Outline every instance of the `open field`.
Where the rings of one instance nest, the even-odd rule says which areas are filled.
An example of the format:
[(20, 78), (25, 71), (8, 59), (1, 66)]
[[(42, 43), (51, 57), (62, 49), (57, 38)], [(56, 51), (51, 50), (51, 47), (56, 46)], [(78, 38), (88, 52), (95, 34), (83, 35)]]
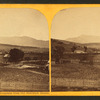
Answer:
[[(52, 91), (94, 91), (98, 90), (100, 91), (100, 57), (100, 50), (99, 43), (88, 43), (72, 42), (64, 40), (56, 39), (51, 39), (52, 44), (51, 49), (52, 50), (51, 53), (52, 53), (51, 55), (52, 59), (51, 66), (52, 80), (51, 78), (52, 86)], [(74, 51), (73, 49), (74, 47)]]
[[(47, 63), (49, 58), (48, 57), (48, 48), (31, 47), (27, 46), (20, 46), (12, 45), (0, 44), (1, 49), (0, 50), (1, 51), (0, 58), (0, 92), (11, 91), (11, 92), (15, 91), (14, 92), (18, 91), (25, 92), (29, 91), (30, 92), (37, 92), (45, 91), (43, 92), (49, 91), (49, 73), (48, 68), (46, 68)], [(22, 60), (17, 62), (18, 61), (10, 62), (8, 56), (5, 60), (4, 56), (9, 50), (13, 49), (16, 48), (23, 51), (24, 52), (24, 56), (23, 56)], [(16, 57), (18, 55), (15, 55), (15, 56)], [(13, 53), (15, 54), (17, 53)]]
[(96, 67), (97, 66), (99, 65), (94, 65), (96, 66), (95, 67), (88, 64), (84, 64), (86, 65), (82, 64), (77, 63), (79, 64), (69, 63), (67, 64), (58, 64), (52, 65), (52, 77), (68, 78), (83, 79), (99, 79), (100, 77), (100, 69)]
[(57, 90), (64, 91), (68, 91), (81, 90), (79, 91), (86, 90), (97, 90), (97, 88), (100, 89), (100, 66), (97, 64), (95, 64), (92, 66), (88, 64), (76, 63), (68, 63), (66, 64), (56, 64), (52, 65), (52, 73), (51, 71), (52, 75), (52, 91), (59, 91)]
[(34, 91), (32, 92), (36, 91), (40, 92), (41, 91), (49, 91), (49, 78), (48, 74), (43, 73), (36, 71), (31, 71), (27, 69), (10, 68), (6, 67), (7, 68), (1, 67), (0, 67), (0, 90), (1, 92), (6, 91)]

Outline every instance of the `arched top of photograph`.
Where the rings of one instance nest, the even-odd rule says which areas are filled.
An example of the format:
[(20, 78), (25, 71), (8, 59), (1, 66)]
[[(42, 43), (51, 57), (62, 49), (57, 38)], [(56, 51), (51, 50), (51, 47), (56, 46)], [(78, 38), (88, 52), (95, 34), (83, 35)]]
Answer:
[(49, 34), (48, 23), (45, 16), (39, 11), (34, 9), (28, 8), (0, 8), (0, 43), (5, 44), (17, 45), (26, 46), (40, 47), (47, 48), (49, 47), (49, 43), (48, 42), (49, 38)]
[[(99, 83), (100, 67), (97, 66), (100, 66), (100, 7), (83, 7), (80, 8), (70, 8), (59, 11), (55, 16), (52, 22), (51, 37), (52, 35), (51, 44), (51, 58), (52, 80), (52, 90), (53, 92), (60, 91), (58, 92), (78, 91), (100, 91), (98, 84)], [(93, 74), (96, 73), (96, 76)], [(96, 77), (91, 77), (94, 76)]]
[(51, 33), (51, 37), (55, 39), (67, 40), (72, 42), (85, 43), (92, 43), (90, 42), (95, 43), (96, 41), (96, 43), (100, 42), (100, 7), (82, 7), (80, 8), (72, 8), (64, 9), (58, 12), (55, 16), (52, 22)]
[[(48, 92), (49, 90), (49, 67), (48, 63), (49, 59), (49, 34), (48, 23), (44, 15), (40, 12), (34, 9), (28, 8), (0, 8), (0, 66), (0, 75), (3, 77), (0, 77), (0, 80), (4, 80), (0, 83), (1, 84), (0, 91), (3, 92), (11, 91), (12, 92), (43, 92), (41, 91)], [(2, 85), (5, 84), (5, 87)], [(11, 87), (8, 86), (12, 85), (11, 86)], [(5, 75), (3, 74), (6, 73)]]

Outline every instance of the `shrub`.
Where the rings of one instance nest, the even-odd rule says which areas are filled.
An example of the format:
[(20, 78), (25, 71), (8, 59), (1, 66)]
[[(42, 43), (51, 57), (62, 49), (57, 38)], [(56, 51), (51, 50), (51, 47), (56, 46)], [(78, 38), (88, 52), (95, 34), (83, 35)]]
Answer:
[(11, 49), (9, 53), (10, 54), (9, 61), (12, 62), (17, 62), (22, 60), (24, 56), (24, 52), (18, 49), (14, 48), (15, 49)]

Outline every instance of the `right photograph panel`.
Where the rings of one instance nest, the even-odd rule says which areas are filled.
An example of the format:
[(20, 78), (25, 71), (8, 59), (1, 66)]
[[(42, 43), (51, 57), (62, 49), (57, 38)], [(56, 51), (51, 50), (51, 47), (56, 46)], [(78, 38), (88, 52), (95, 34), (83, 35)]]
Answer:
[(81, 8), (72, 8), (64, 9), (58, 12), (55, 16), (52, 22), (51, 33), (51, 82), (52, 92), (55, 91), (100, 91), (100, 8), (98, 7), (91, 7), (83, 8), (85, 7)]

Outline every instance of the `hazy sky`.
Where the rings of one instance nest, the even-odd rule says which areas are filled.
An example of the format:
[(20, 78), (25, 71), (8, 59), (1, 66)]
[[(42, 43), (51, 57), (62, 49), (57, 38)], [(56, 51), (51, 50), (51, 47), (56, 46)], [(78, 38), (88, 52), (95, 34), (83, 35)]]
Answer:
[(82, 8), (70, 8), (59, 11), (55, 16), (53, 20), (52, 25), (51, 34), (52, 38), (62, 39), (66, 39), (72, 37), (76, 37), (82, 35), (93, 35), (100, 36), (100, 7), (91, 7), (85, 8), (86, 7)]
[(45, 16), (38, 11), (33, 9), (21, 8), (0, 8), (0, 37), (3, 36), (9, 37), (12, 36), (28, 36), (32, 37), (36, 39), (43, 40), (47, 40), (49, 39), (49, 35), (48, 24), (46, 19)]

